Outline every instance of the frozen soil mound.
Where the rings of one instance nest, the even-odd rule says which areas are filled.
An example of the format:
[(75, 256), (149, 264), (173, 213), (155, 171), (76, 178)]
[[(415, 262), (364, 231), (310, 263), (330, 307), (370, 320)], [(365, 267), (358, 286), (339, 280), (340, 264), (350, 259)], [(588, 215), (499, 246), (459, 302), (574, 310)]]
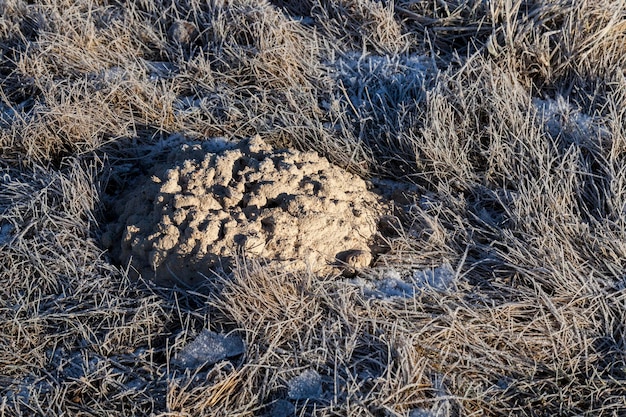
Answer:
[(132, 268), (144, 277), (161, 283), (176, 282), (193, 285), (213, 269), (229, 270), (236, 255), (245, 254), (287, 271), (310, 269), (317, 273), (328, 273), (340, 266), (349, 272), (368, 266), (372, 259), (370, 250), (376, 231), (377, 222), (383, 211), (383, 205), (379, 197), (368, 190), (365, 181), (333, 165), (315, 153), (290, 150), (273, 151), (262, 139), (256, 137), (236, 144), (221, 142), (201, 142), (183, 145), (169, 155), (167, 162), (156, 166), (152, 176), (141, 180), (118, 200), (115, 207), (117, 220), (103, 236), (103, 242), (123, 265), (131, 264)]

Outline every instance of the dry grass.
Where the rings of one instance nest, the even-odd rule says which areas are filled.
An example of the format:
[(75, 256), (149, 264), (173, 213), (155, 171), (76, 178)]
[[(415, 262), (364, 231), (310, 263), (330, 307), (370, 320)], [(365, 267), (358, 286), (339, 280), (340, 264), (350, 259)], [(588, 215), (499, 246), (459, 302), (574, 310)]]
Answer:
[[(298, 415), (413, 416), (546, 415), (625, 415), (626, 403), (626, 2), (605, 0), (388, 1), (359, 0), (255, 1), (44, 1), (0, 0), (0, 416), (131, 416), (206, 416)], [(115, 265), (98, 246), (110, 204), (133, 176), (161, 156), (171, 133), (198, 139), (220, 136), (238, 140), (258, 133), (274, 145), (316, 150), (337, 164), (366, 177), (388, 176), (413, 185), (417, 191), (396, 204), (402, 226), (386, 238), (389, 249), (362, 278), (371, 282), (449, 263), (456, 272), (456, 286), (445, 291), (427, 289), (407, 298), (374, 298), (352, 281), (337, 277), (293, 276), (242, 259), (232, 276), (207, 277), (205, 287), (195, 289), (165, 288), (129, 280), (123, 266)], [(172, 357), (204, 328), (234, 332), (246, 340), (246, 354), (207, 367), (182, 371), (170, 365)], [(324, 393), (319, 400), (285, 402), (290, 380), (306, 369), (320, 374)]]

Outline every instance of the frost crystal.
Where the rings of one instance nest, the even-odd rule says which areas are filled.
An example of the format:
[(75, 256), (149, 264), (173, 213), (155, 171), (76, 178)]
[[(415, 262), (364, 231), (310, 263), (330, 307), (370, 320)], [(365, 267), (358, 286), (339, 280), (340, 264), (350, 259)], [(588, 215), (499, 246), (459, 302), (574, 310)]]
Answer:
[(415, 296), (428, 289), (443, 292), (454, 290), (456, 286), (456, 273), (449, 264), (445, 263), (435, 269), (415, 270), (411, 275), (403, 277), (398, 271), (392, 268), (386, 270), (383, 277), (377, 280), (371, 280), (359, 278), (348, 281), (352, 284), (362, 288), (363, 294), (369, 298), (385, 299), (400, 298), (410, 298)]
[(447, 263), (434, 269), (420, 270), (415, 271), (412, 276), (412, 280), (415, 286), (421, 288), (430, 288), (444, 292), (454, 288), (455, 280), (455, 273)]
[(204, 364), (209, 365), (213, 364), (227, 358), (242, 354), (245, 350), (243, 341), (238, 337), (234, 335), (227, 335), (220, 333), (216, 333), (205, 329), (196, 338), (196, 339), (184, 347), (178, 354), (174, 362), (177, 365), (184, 368), (194, 368)]

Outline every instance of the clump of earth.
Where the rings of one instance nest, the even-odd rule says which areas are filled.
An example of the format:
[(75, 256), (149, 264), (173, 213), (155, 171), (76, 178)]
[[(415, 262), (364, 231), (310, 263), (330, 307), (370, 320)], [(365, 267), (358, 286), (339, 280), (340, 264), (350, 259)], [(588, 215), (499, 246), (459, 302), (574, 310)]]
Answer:
[(275, 151), (258, 136), (238, 143), (216, 142), (200, 142), (183, 144), (170, 154), (166, 162), (155, 166), (153, 175), (138, 181), (137, 185), (119, 198), (115, 206), (116, 220), (103, 236), (103, 243), (121, 263), (142, 276), (160, 283), (178, 282), (192, 286), (213, 270), (230, 271), (236, 257), (242, 255), (289, 272), (308, 270), (319, 274), (332, 273), (342, 269), (349, 273), (368, 266), (372, 260), (371, 248), (374, 242), (378, 221), (384, 212), (384, 205), (379, 196), (369, 191), (364, 180), (333, 165), (315, 153), (292, 150)]

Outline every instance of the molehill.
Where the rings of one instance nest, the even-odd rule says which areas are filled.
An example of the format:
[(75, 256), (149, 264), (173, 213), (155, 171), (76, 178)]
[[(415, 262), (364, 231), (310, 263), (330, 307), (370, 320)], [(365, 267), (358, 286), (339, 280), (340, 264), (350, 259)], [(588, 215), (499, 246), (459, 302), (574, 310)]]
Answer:
[(152, 175), (139, 179), (134, 187), (121, 194), (114, 207), (116, 221), (110, 224), (101, 241), (123, 266), (130, 264), (132, 272), (160, 283), (179, 283), (194, 285), (214, 270), (230, 271), (237, 255), (255, 258), (271, 267), (290, 272), (308, 270), (320, 274), (337, 272), (339, 267), (345, 271), (354, 271), (369, 265), (372, 259), (371, 251), (378, 221), (385, 208), (379, 196), (369, 191), (364, 180), (333, 165), (315, 153), (290, 150), (275, 151), (258, 136), (241, 142), (212, 141), (185, 143), (169, 154), (166, 162), (155, 166)]

